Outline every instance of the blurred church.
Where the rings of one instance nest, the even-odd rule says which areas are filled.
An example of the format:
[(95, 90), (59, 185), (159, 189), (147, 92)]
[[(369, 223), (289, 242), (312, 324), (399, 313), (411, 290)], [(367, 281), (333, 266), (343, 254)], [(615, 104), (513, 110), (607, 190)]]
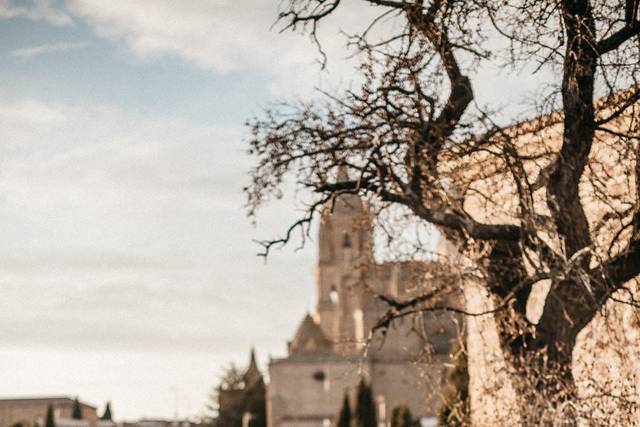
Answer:
[[(0, 427), (46, 427), (51, 423), (56, 427), (116, 427), (111, 418), (111, 412), (109, 403), (106, 404), (103, 414), (99, 416), (95, 406), (66, 396), (53, 396), (51, 397), (25, 397), (0, 399)], [(47, 420), (48, 415), (51, 419)]]
[(430, 285), (424, 279), (435, 264), (427, 262), (397, 262), (375, 263), (373, 255), (373, 240), (371, 216), (365, 203), (356, 195), (342, 195), (335, 202), (331, 210), (327, 208), (322, 216), (319, 233), (319, 258), (317, 270), (317, 304), (315, 312), (306, 315), (288, 345), (288, 356), (270, 360), (267, 394), (268, 426), (273, 427), (327, 427), (333, 425), (345, 392), (352, 394), (361, 375), (372, 387), (380, 425), (387, 425), (393, 408), (401, 405), (408, 406), (413, 414), (421, 419), (423, 425), (435, 425), (449, 352), (459, 330), (455, 317), (448, 313), (424, 313), (415, 318), (396, 319), (384, 334), (380, 330), (371, 336), (370, 332), (389, 307), (375, 295), (383, 294), (401, 300), (426, 292)]

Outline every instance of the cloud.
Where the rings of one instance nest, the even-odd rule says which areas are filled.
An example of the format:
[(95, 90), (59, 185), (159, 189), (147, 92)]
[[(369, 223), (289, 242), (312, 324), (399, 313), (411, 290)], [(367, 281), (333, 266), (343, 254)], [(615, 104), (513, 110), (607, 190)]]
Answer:
[(91, 45), (91, 42), (63, 42), (59, 43), (47, 44), (32, 47), (16, 49), (8, 53), (9, 55), (24, 58), (29, 58), (49, 53), (82, 49)]
[(295, 91), (308, 91), (329, 77), (334, 81), (348, 77), (352, 70), (353, 62), (343, 61), (348, 52), (344, 48), (345, 38), (337, 33), (340, 29), (353, 30), (354, 22), (361, 23), (366, 21), (366, 15), (376, 13), (375, 9), (360, 4), (343, 6), (338, 20), (330, 17), (321, 29), (323, 47), (334, 59), (329, 65), (329, 72), (319, 76), (318, 51), (308, 37), (288, 31), (280, 34), (278, 30), (283, 26), (277, 24), (271, 29), (278, 14), (277, 2), (259, 0), (247, 1), (219, 1), (189, 0), (181, 1), (179, 5), (170, 0), (133, 0), (125, 2), (111, 2), (100, 0), (67, 0), (66, 6), (69, 13), (89, 23), (100, 36), (124, 42), (135, 55), (144, 59), (167, 55), (176, 56), (198, 67), (218, 73), (249, 72), (266, 73), (271, 80), (270, 87), (273, 93), (280, 94)]
[(36, 101), (32, 99), (24, 99), (19, 102), (13, 103), (0, 103), (0, 123), (8, 126), (7, 131), (15, 131), (19, 129), (28, 129), (34, 126), (39, 127), (45, 125), (58, 125), (62, 123), (66, 120), (65, 112), (57, 106)]
[[(219, 342), (235, 348), (248, 348), (252, 342), (276, 350), (280, 349), (309, 301), (312, 281), (312, 251), (290, 257), (275, 254), (267, 266), (255, 256), (258, 248), (252, 241), (257, 235), (275, 235), (297, 214), (289, 209), (290, 199), (266, 212), (259, 232), (250, 227), (242, 209), (243, 197), (241, 192), (249, 162), (244, 154), (239, 129), (221, 126), (204, 126), (167, 117), (148, 118), (111, 106), (61, 104), (26, 98), (17, 102), (0, 101), (0, 218), (0, 286), (5, 292), (0, 303), (0, 332), (6, 345), (20, 346), (39, 345), (73, 348), (144, 348), (169, 349), (178, 342), (185, 351), (213, 351)], [(284, 299), (292, 302), (275, 317), (270, 315)], [(212, 324), (227, 325), (223, 328), (211, 328)], [(224, 321), (234, 317), (233, 325)]]
[(50, 0), (34, 0), (22, 2), (11, 0), (0, 0), (0, 18), (11, 19), (11, 18), (22, 17), (34, 20), (43, 20), (54, 26), (66, 26), (73, 25), (73, 20), (69, 15), (53, 5)]
[[(285, 25), (276, 22), (279, 2), (256, 0), (230, 1), (182, 0), (179, 4), (171, 0), (130, 0), (123, 2), (96, 0), (67, 0), (55, 6), (50, 0), (33, 0), (30, 6), (19, 7), (6, 0), (0, 0), (0, 17), (25, 16), (57, 23), (84, 21), (98, 36), (121, 43), (139, 60), (147, 61), (167, 56), (177, 58), (201, 69), (220, 74), (249, 73), (267, 81), (269, 93), (280, 98), (295, 95), (307, 95), (317, 87), (325, 89), (349, 84), (356, 74), (357, 59), (352, 57), (354, 52), (346, 48), (346, 37), (343, 33), (353, 33), (364, 30), (364, 25), (380, 13), (382, 9), (355, 2), (344, 3), (336, 14), (328, 16), (320, 25), (318, 34), (324, 51), (330, 59), (324, 72), (320, 72), (320, 52), (307, 33), (287, 31), (280, 32)], [(16, 55), (27, 56), (51, 51), (43, 46), (17, 51)], [(67, 49), (61, 46), (57, 50)]]

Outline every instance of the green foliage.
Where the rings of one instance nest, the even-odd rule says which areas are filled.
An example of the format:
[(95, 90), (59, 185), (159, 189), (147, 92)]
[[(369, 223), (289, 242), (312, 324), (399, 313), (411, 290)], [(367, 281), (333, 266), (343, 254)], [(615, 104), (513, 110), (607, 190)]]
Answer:
[(77, 397), (76, 397), (74, 401), (71, 418), (74, 419), (79, 420), (83, 418), (82, 415), (82, 410), (81, 405)]
[(342, 407), (338, 415), (338, 418), (336, 423), (336, 427), (351, 427), (351, 411), (349, 397), (347, 393), (345, 393), (344, 396)]
[(352, 421), (352, 427), (377, 427), (377, 421), (376, 410), (373, 398), (373, 394), (371, 388), (366, 383), (363, 378), (361, 378), (356, 390), (356, 400), (354, 412), (354, 417)]
[(412, 415), (408, 407), (403, 405), (395, 407), (392, 411), (391, 418), (391, 427), (412, 427), (418, 425), (417, 421), (413, 420)]
[[(234, 363), (230, 363), (223, 371), (222, 375), (220, 375), (218, 385), (214, 387), (209, 397), (208, 403), (206, 404), (207, 418), (210, 421), (217, 419), (219, 410), (221, 394), (224, 392), (229, 392), (235, 390), (241, 390), (244, 385), (242, 373)], [(232, 393), (226, 393), (227, 396)]]
[(234, 363), (230, 363), (228, 367), (224, 369), (223, 373), (220, 377), (220, 381), (217, 388), (221, 390), (235, 390), (242, 389), (244, 385), (243, 373), (241, 371)]
[(242, 373), (234, 364), (230, 364), (224, 372), (210, 397), (210, 401), (206, 408), (211, 412), (210, 421), (221, 427), (243, 427), (243, 416), (249, 412), (253, 418), (249, 421), (249, 427), (266, 427), (266, 387), (261, 375), (251, 374), (249, 379), (246, 373)]
[(55, 427), (55, 423), (53, 407), (51, 404), (48, 407), (46, 415), (45, 427)]
[(110, 402), (107, 402), (106, 405), (105, 409), (102, 416), (99, 418), (102, 420), (108, 421), (112, 421), (112, 417), (110, 405)]
[(453, 365), (448, 374), (446, 387), (443, 392), (443, 403), (440, 409), (438, 420), (440, 427), (467, 427), (471, 425), (469, 415), (469, 402), (468, 385), (469, 381), (466, 349), (458, 343), (453, 350), (452, 356), (453, 360)]

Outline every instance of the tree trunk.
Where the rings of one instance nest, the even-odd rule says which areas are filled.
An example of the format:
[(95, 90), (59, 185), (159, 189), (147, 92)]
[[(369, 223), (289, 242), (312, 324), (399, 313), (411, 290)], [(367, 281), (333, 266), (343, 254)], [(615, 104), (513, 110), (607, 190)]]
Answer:
[(527, 333), (524, 340), (520, 340), (521, 347), (512, 342), (507, 359), (513, 370), (512, 374), (513, 386), (517, 393), (518, 405), (523, 426), (573, 427), (577, 425), (577, 396), (575, 383), (572, 371), (572, 354), (575, 342), (545, 344), (540, 338), (536, 339)]
[[(577, 284), (564, 282), (559, 286), (554, 286), (547, 299), (539, 324), (532, 324), (527, 317), (526, 309), (531, 289), (531, 285), (526, 285), (528, 276), (523, 264), (521, 249), (517, 243), (496, 242), (487, 257), (488, 288), (495, 301), (496, 307), (509, 303), (495, 314), (501, 348), (510, 373), (516, 395), (516, 404), (519, 408), (523, 426), (576, 426), (576, 413), (575, 409), (576, 393), (575, 383), (572, 373), (572, 355), (575, 345), (576, 331), (566, 317), (563, 304), (554, 302), (557, 297), (565, 301), (584, 301), (575, 297)], [(556, 295), (561, 291), (570, 293), (571, 298), (566, 295)]]

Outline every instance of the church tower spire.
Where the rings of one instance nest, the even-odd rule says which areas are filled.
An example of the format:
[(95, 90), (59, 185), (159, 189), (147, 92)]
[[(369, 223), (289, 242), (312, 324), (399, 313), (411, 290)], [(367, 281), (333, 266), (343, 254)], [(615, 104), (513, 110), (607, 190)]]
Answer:
[(249, 365), (243, 376), (243, 380), (245, 384), (245, 387), (250, 387), (259, 382), (262, 381), (262, 375), (257, 365), (255, 353), (255, 349), (256, 348), (252, 347), (250, 355), (250, 360)]

